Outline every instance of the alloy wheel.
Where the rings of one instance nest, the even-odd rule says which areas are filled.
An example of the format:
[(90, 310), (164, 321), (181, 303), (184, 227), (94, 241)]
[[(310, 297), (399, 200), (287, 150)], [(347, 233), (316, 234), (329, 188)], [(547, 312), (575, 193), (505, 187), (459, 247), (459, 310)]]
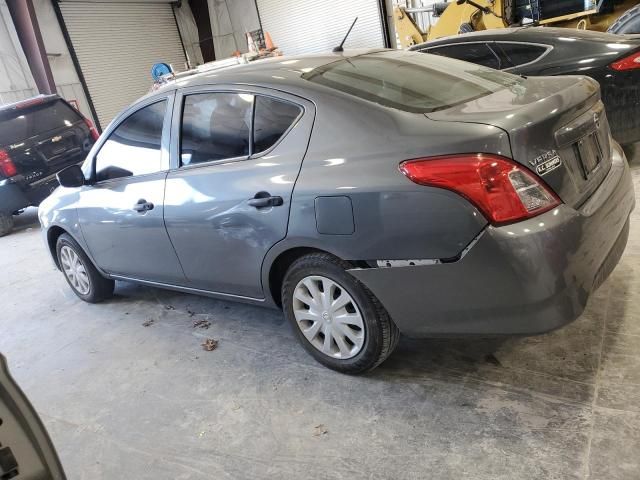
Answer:
[(293, 311), (296, 322), (302, 333), (315, 348), (328, 356), (338, 359), (350, 359), (359, 353), (365, 342), (365, 330), (363, 318), (356, 302), (346, 290), (334, 280), (321, 276), (307, 276), (296, 285), (293, 295)]
[(71, 247), (64, 245), (60, 250), (60, 261), (64, 273), (69, 282), (80, 295), (87, 295), (90, 291), (90, 280), (84, 264), (76, 252)]

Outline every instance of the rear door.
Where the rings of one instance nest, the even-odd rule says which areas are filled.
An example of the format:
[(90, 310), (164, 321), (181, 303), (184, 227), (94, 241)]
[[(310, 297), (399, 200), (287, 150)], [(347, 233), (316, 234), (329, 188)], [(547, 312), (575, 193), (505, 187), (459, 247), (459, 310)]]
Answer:
[(185, 90), (177, 100), (183, 107), (175, 109), (172, 132), (172, 170), (167, 177), (165, 203), (165, 224), (191, 287), (214, 292), (253, 298), (262, 298), (261, 266), (267, 251), (277, 242), (286, 236), (291, 195), (308, 144), (315, 113), (313, 103), (295, 96), (260, 88), (220, 88), (204, 90), (200, 88)]
[(104, 134), (97, 150), (93, 155), (93, 183), (82, 187), (79, 191), (77, 209), (82, 232), (91, 253), (98, 266), (110, 274), (123, 277), (180, 285), (184, 283), (183, 273), (164, 226), (163, 211), (165, 180), (169, 164), (168, 150), (170, 122), (173, 98), (172, 94), (164, 97), (156, 97), (136, 106)]

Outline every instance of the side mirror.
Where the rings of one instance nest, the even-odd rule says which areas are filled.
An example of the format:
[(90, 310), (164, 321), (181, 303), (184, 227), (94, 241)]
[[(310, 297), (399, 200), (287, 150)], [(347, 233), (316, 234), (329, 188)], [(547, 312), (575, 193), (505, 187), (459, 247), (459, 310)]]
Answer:
[(85, 178), (81, 168), (77, 165), (73, 165), (64, 169), (57, 173), (57, 178), (61, 186), (69, 188), (79, 187), (85, 184)]

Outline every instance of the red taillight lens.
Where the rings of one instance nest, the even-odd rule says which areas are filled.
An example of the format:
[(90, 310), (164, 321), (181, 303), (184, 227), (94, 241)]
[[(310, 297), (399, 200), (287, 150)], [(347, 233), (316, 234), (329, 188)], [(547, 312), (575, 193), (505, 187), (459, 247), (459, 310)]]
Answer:
[(4, 150), (0, 148), (0, 174), (7, 178), (15, 176), (17, 173), (17, 169), (11, 158), (8, 153)]
[(99, 136), (99, 134), (97, 130), (91, 121), (90, 119), (84, 118), (84, 123), (88, 126), (90, 133), (91, 136), (94, 141), (94, 142), (98, 140)]
[(624, 71), (636, 69), (640, 69), (640, 51), (632, 54), (626, 57), (611, 64), (610, 67), (618, 71)]
[(485, 154), (461, 154), (405, 161), (400, 166), (400, 170), (412, 181), (419, 184), (447, 189), (460, 194), (476, 206), (487, 218), (494, 225), (510, 223), (532, 217), (556, 207), (560, 202), (556, 195), (529, 171), (525, 168), (510, 160), (501, 156)]

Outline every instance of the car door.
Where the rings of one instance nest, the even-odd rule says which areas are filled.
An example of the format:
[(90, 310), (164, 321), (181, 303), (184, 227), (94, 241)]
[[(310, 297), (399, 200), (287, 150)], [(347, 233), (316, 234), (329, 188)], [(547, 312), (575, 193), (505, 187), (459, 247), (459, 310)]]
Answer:
[(169, 149), (170, 124), (174, 94), (151, 98), (126, 112), (116, 124), (109, 127), (95, 150), (92, 160), (92, 181), (81, 189), (78, 202), (78, 215), (83, 235), (94, 260), (104, 271), (117, 276), (173, 284), (184, 284), (184, 275), (164, 226), (163, 207), (165, 181), (169, 165)]
[(181, 140), (172, 143), (172, 168), (167, 177), (165, 201), (165, 224), (191, 287), (212, 292), (258, 299), (263, 297), (261, 282), (261, 266), (267, 251), (286, 235), (291, 195), (308, 144), (315, 113), (313, 103), (299, 97), (256, 87), (249, 90), (220, 87), (216, 89), (189, 89), (179, 95), (173, 121), (172, 136)]

